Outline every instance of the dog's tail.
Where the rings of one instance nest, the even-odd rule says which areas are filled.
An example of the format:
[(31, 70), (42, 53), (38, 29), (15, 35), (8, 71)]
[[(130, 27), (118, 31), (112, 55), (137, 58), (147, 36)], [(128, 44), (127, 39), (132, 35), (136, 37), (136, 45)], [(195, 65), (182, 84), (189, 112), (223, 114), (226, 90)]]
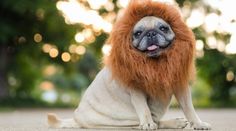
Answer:
[(78, 124), (73, 118), (69, 119), (60, 119), (57, 115), (52, 113), (48, 113), (47, 118), (49, 127), (54, 128), (79, 128), (80, 126)]

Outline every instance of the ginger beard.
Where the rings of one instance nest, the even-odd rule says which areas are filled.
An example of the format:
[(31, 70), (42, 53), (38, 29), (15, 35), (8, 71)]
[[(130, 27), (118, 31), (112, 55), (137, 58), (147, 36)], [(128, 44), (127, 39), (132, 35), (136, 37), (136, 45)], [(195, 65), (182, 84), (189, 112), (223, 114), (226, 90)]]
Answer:
[[(111, 69), (113, 77), (125, 85), (129, 88), (133, 88), (140, 89), (153, 98), (158, 98), (163, 101), (174, 92), (183, 92), (187, 87), (194, 75), (194, 57), (195, 43), (194, 36), (191, 30), (186, 26), (181, 17), (178, 10), (175, 7), (161, 3), (148, 0), (142, 2), (132, 1), (121, 18), (115, 24), (108, 42), (113, 46), (110, 54), (107, 58), (105, 64)], [(148, 36), (150, 33), (151, 37)]]

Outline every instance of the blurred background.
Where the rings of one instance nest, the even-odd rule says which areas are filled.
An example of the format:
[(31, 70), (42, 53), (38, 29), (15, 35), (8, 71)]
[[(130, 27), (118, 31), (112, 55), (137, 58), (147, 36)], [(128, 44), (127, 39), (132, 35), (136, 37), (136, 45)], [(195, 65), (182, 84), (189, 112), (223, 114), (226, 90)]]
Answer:
[[(102, 66), (102, 56), (109, 54), (110, 46), (105, 44), (107, 38), (117, 17), (122, 14), (123, 10), (128, 4), (128, 0), (67, 0), (63, 1), (53, 0), (0, 0), (0, 108), (11, 107), (75, 107), (78, 103), (84, 91), (94, 78)], [(236, 80), (235, 76), (236, 70), (236, 10), (233, 0), (159, 0), (179, 5), (184, 18), (188, 26), (194, 31), (196, 38), (196, 53), (197, 77), (192, 89), (193, 93), (193, 101), (196, 107), (236, 107)]]

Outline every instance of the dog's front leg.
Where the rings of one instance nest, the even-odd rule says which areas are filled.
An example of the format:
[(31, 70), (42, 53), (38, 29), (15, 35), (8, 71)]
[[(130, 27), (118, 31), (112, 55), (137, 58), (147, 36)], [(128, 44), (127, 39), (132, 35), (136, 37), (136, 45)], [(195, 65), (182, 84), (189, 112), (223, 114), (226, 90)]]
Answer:
[(157, 124), (155, 123), (154, 122), (152, 118), (150, 109), (149, 108), (147, 103), (147, 99), (146, 95), (142, 92), (138, 90), (131, 90), (130, 93), (131, 97), (131, 101), (135, 109), (140, 121), (140, 128), (143, 129), (157, 129)]
[(181, 107), (185, 115), (188, 120), (192, 124), (193, 128), (198, 130), (199, 129), (207, 130), (212, 128), (211, 127), (210, 124), (206, 123), (207, 122), (202, 122), (196, 113), (193, 106), (192, 101), (191, 93), (190, 88), (187, 88), (185, 91), (181, 92), (179, 92), (175, 93), (175, 96)]

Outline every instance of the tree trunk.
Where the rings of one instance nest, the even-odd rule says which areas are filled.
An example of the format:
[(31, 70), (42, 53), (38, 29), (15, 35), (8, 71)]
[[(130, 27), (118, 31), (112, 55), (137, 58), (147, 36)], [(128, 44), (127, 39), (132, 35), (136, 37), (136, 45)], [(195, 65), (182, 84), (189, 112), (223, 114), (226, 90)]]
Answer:
[(8, 97), (9, 95), (8, 85), (7, 78), (7, 64), (8, 58), (7, 60), (8, 56), (7, 49), (6, 45), (2, 44), (0, 44), (0, 100), (1, 100)]

